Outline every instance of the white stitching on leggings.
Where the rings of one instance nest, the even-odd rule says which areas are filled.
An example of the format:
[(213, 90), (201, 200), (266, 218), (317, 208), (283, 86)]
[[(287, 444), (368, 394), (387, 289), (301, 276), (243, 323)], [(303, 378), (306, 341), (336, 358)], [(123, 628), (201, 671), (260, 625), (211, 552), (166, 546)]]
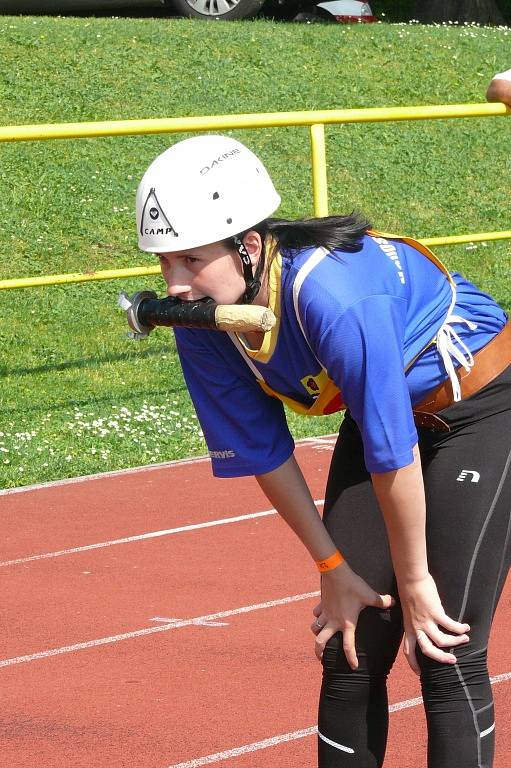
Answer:
[[(465, 610), (475, 564), (485, 533), (495, 509), (496, 505), (501, 493), (511, 462), (511, 450), (507, 458), (501, 478), (491, 505), (477, 541), (469, 568), (462, 605), (458, 619), (461, 622)], [(477, 719), (477, 714), (467, 686), (464, 680), (458, 662), (455, 666), (457, 674), (466, 696), (471, 710), (477, 737), (478, 764), (477, 768), (482, 768), (481, 761), (481, 740), (482, 736)], [(483, 733), (486, 735), (491, 731), (489, 730)]]
[(480, 547), (486, 531), (494, 511), (507, 475), (511, 461), (511, 451), (510, 451), (507, 458), (501, 478), (487, 516), (482, 528), (481, 532), (475, 547), (468, 573), (464, 595), (458, 619), (459, 622), (461, 622), (465, 610), (472, 577), (475, 564)]

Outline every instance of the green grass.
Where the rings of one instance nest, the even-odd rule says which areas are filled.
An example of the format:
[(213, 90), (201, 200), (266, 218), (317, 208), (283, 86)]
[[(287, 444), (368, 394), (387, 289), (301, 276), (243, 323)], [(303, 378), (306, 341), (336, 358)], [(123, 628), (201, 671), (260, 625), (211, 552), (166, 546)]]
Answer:
[[(508, 68), (509, 30), (466, 27), (423, 27), (416, 25), (303, 25), (258, 21), (213, 24), (171, 19), (90, 19), (0, 16), (1, 39), (0, 90), (3, 124), (138, 118), (326, 108), (480, 102), (492, 73)], [(204, 453), (205, 447), (184, 385), (170, 334), (160, 328), (147, 342), (133, 343), (125, 338), (125, 321), (116, 305), (117, 291), (150, 288), (163, 292), (160, 278), (0, 292), (0, 486), (7, 487)], [(331, 210), (342, 212), (360, 209), (381, 229), (422, 236), (509, 229), (510, 167), (505, 148), (509, 145), (511, 122), (506, 118), (332, 127), (327, 129)], [(0, 278), (92, 270), (151, 263), (153, 259), (138, 252), (133, 221), (134, 195), (138, 180), (150, 161), (172, 141), (171, 136), (156, 136), (2, 144), (0, 148)], [(311, 215), (308, 130), (288, 128), (233, 133), (251, 146), (267, 164), (283, 197), (281, 216)], [(511, 259), (509, 242), (485, 246), (439, 249), (439, 255), (511, 309)], [(289, 421), (296, 436), (334, 431), (340, 417), (308, 420), (291, 417)]]

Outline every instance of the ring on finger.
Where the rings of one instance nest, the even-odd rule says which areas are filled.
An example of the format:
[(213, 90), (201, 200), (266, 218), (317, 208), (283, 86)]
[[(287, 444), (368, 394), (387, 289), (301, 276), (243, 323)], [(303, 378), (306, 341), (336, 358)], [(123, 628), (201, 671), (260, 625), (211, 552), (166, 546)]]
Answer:
[(324, 627), (324, 623), (323, 625), (319, 620), (320, 619), (316, 619), (315, 622), (315, 626), (321, 629)]

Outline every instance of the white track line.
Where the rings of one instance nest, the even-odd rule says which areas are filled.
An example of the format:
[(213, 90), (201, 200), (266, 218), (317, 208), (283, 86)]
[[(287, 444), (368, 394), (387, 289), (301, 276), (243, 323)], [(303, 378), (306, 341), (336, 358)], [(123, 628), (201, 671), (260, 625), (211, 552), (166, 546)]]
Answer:
[(196, 768), (223, 760), (233, 758), (259, 750), (279, 745), (283, 743), (314, 735), (317, 731), (316, 727), (312, 727), (280, 735), (263, 740), (199, 758), (189, 761), (169, 766), (169, 768)]
[(0, 490), (0, 496), (28, 492), (43, 489), (48, 489), (61, 486), (111, 478), (120, 477), (131, 474), (136, 474), (169, 468), (180, 465), (204, 463), (210, 461), (209, 456), (202, 456), (193, 458), (181, 459), (124, 469), (88, 475), (69, 478), (13, 488)]
[[(181, 465), (202, 463), (211, 461), (208, 455), (198, 457), (181, 459), (124, 469), (107, 472), (69, 478), (13, 488), (0, 490), (0, 496), (28, 492), (36, 490), (45, 489), (73, 484), (110, 478), (170, 468)], [(295, 442), (296, 447), (305, 447), (309, 445), (320, 444), (337, 439), (337, 435), (324, 435), (326, 436), (316, 437), (304, 438)]]
[[(198, 768), (224, 760), (230, 759), (264, 749), (317, 734), (317, 726), (290, 732), (241, 746), (169, 766), (167, 768)], [(390, 713), (417, 706), (422, 703), (422, 697), (410, 699), (398, 702), (389, 706)], [(511, 679), (511, 673), (505, 673), (500, 675), (490, 678), (492, 685)]]
[[(0, 562), (0, 567), (4, 567), (22, 563), (51, 558), (97, 549), (138, 541), (166, 536), (184, 532), (223, 525), (240, 522), (244, 521), (277, 514), (275, 509), (270, 509), (265, 511), (228, 518), (223, 518), (211, 521), (141, 534), (126, 537), (63, 550), (32, 555), (6, 561)], [(313, 502), (320, 507), (325, 502), (322, 498)]]
[(173, 622), (169, 624), (141, 629), (113, 636), (96, 639), (75, 644), (7, 659), (0, 660), (0, 667), (6, 667), (86, 649), (114, 643), (121, 641), (195, 625), (202, 625), (206, 622), (224, 618), (230, 616), (237, 615), (288, 604), (320, 596), (319, 590), (290, 596), (261, 603), (223, 611), (211, 614)]
[(320, 444), (335, 445), (337, 439), (337, 435), (333, 435), (331, 436), (315, 437), (303, 438), (302, 443), (308, 444)]

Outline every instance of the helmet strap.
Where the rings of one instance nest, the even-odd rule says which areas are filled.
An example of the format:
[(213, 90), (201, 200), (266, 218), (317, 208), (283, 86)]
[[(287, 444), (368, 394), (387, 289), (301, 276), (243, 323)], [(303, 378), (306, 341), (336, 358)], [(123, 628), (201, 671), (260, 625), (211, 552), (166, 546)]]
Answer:
[(261, 285), (260, 279), (264, 263), (264, 249), (262, 252), (256, 269), (255, 276), (252, 268), (252, 264), (247, 250), (240, 235), (235, 235), (233, 238), (234, 244), (242, 263), (243, 276), (245, 281), (246, 288), (241, 298), (242, 303), (248, 304), (252, 303), (260, 289)]

